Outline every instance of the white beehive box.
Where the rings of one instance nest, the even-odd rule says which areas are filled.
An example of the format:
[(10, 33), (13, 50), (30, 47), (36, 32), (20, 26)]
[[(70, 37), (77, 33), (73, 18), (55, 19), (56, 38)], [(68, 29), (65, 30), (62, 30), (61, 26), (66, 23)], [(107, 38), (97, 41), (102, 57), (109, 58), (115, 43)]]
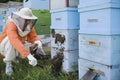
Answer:
[[(71, 50), (69, 51), (74, 50), (78, 50), (78, 30), (77, 29), (73, 30), (65, 30), (63, 29), (64, 30), (60, 29), (55, 30), (57, 29), (51, 29), (55, 31), (55, 37), (52, 37), (53, 33), (51, 33), (51, 56), (54, 57), (52, 56), (57, 55), (55, 54), (57, 49), (64, 48), (65, 52), (67, 50)], [(60, 40), (62, 40), (62, 38), (64, 38), (61, 44)], [(60, 34), (61, 37), (59, 37)]]
[(76, 7), (76, 9), (79, 3), (79, 0), (50, 0), (50, 9), (58, 9), (68, 7)]
[(97, 70), (94, 72), (96, 72), (101, 75), (100, 76), (94, 80), (120, 80), (120, 70), (119, 72), (120, 68), (120, 65), (105, 65), (101, 64), (91, 61), (84, 59), (79, 58), (78, 62), (79, 68), (79, 80), (86, 74), (84, 73), (86, 73), (90, 70), (88, 69), (92, 69)]
[[(64, 50), (78, 50), (78, 38), (79, 40), (78, 35), (78, 30), (77, 29), (73, 29), (72, 31), (72, 29), (68, 30), (62, 29), (57, 29), (56, 31), (56, 29), (51, 29), (51, 31), (53, 30), (55, 31), (55, 37), (52, 37), (53, 33), (51, 32), (51, 44), (52, 47), (64, 47)], [(63, 41), (62, 39), (63, 37)]]
[(51, 12), (51, 29), (54, 29), (52, 28), (57, 29), (79, 29), (79, 16), (78, 9), (76, 8), (66, 8), (62, 9), (53, 10), (49, 11)]
[(106, 3), (119, 4), (120, 2), (120, 0), (91, 0), (93, 1), (89, 0), (79, 0), (79, 7), (89, 7), (99, 5), (106, 5)]
[(56, 55), (58, 54), (55, 52), (57, 52), (57, 48), (59, 47), (52, 47), (51, 45), (51, 58), (52, 58)]
[[(63, 68), (62, 68), (64, 72), (73, 72), (78, 70), (78, 52), (80, 51), (76, 50), (67, 50), (63, 52), (64, 56), (63, 62), (62, 65)], [(51, 47), (51, 58), (53, 58), (56, 54), (58, 47)]]
[(70, 50), (72, 51), (68, 50), (66, 51), (64, 51), (64, 56), (63, 67), (63, 71), (68, 72), (73, 72), (78, 70), (78, 50)]
[(79, 57), (82, 58), (87, 59), (91, 61), (97, 62), (101, 64), (110, 65), (116, 65), (120, 64), (120, 35), (99, 35), (83, 34), (79, 34)]
[(107, 34), (120, 34), (120, 28), (119, 30), (120, 26), (119, 27), (120, 23), (120, 4), (114, 4), (111, 3), (107, 4), (98, 6), (90, 7), (79, 8), (78, 11), (79, 13), (80, 11), (80, 33), (95, 34), (104, 34), (102, 35)]
[(51, 58), (52, 58), (56, 55), (58, 50), (60, 49), (64, 49), (63, 52), (64, 56), (63, 69), (65, 72), (71, 72), (76, 70), (76, 66), (78, 65), (78, 31), (77, 29), (73, 30), (69, 30), (59, 29), (55, 30), (57, 29), (52, 29), (51, 32), (52, 32), (51, 35)]
[(31, 0), (23, 0), (23, 6), (29, 8), (31, 8)]

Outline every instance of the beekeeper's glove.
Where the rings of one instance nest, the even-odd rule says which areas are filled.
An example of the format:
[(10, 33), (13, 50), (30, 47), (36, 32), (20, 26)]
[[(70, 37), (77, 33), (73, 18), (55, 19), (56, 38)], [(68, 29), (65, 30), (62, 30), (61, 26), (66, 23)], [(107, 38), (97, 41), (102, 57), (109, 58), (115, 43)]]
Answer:
[(38, 44), (37, 51), (36, 49), (36, 54), (43, 56), (46, 55), (46, 54), (43, 49), (42, 46), (42, 45), (41, 41), (38, 40), (33, 43)]
[(11, 75), (13, 71), (12, 66), (11, 64), (7, 63), (6, 66), (6, 71), (5, 69), (6, 75), (10, 76)]
[(42, 44), (41, 41), (38, 40), (33, 43), (38, 44), (38, 47), (41, 48), (42, 48)]
[(29, 64), (33, 66), (36, 66), (37, 65), (37, 61), (35, 57), (32, 56), (34, 55), (29, 54), (27, 57), (29, 61)]

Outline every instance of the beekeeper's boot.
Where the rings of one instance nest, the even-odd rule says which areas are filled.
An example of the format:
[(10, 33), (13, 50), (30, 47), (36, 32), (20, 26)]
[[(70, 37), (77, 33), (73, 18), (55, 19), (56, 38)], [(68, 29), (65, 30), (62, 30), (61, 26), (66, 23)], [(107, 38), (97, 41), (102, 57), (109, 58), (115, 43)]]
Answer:
[(5, 68), (6, 75), (10, 76), (12, 73), (13, 72), (12, 65), (11, 63), (6, 63), (6, 70)]

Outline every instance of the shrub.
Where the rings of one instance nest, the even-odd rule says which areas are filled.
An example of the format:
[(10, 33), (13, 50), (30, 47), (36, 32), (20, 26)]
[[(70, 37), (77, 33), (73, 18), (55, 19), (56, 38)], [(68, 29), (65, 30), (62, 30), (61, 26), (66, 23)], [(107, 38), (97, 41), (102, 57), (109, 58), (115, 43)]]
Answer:
[(0, 2), (4, 3), (9, 1), (7, 0), (0, 0)]
[(22, 2), (24, 1), (22, 0), (12, 0), (10, 1)]

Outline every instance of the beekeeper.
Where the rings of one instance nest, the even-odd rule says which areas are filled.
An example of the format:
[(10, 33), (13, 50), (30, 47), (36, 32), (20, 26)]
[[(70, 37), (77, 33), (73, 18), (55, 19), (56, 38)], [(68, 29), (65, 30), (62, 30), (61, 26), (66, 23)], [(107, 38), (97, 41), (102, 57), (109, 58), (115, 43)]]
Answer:
[(35, 57), (32, 56), (30, 52), (25, 46), (26, 41), (32, 44), (35, 43), (39, 44), (38, 45), (38, 49), (37, 49), (38, 51), (41, 47), (42, 49), (42, 41), (40, 40), (39, 39), (37, 35), (33, 26), (34, 26), (37, 20), (37, 17), (33, 15), (32, 11), (30, 10), (32, 9), (26, 8), (21, 8), (23, 9), (19, 9), (21, 10), (17, 12), (13, 12), (11, 15), (11, 19), (7, 23), (0, 37), (0, 51), (1, 55), (5, 56), (4, 57), (3, 60), (6, 64), (6, 68), (5, 71), (7, 75), (11, 75), (12, 71), (13, 73), (12, 65), (12, 61), (15, 61), (17, 56), (21, 55), (23, 58), (27, 58), (29, 60), (29, 64), (33, 66), (37, 65), (37, 61)]

